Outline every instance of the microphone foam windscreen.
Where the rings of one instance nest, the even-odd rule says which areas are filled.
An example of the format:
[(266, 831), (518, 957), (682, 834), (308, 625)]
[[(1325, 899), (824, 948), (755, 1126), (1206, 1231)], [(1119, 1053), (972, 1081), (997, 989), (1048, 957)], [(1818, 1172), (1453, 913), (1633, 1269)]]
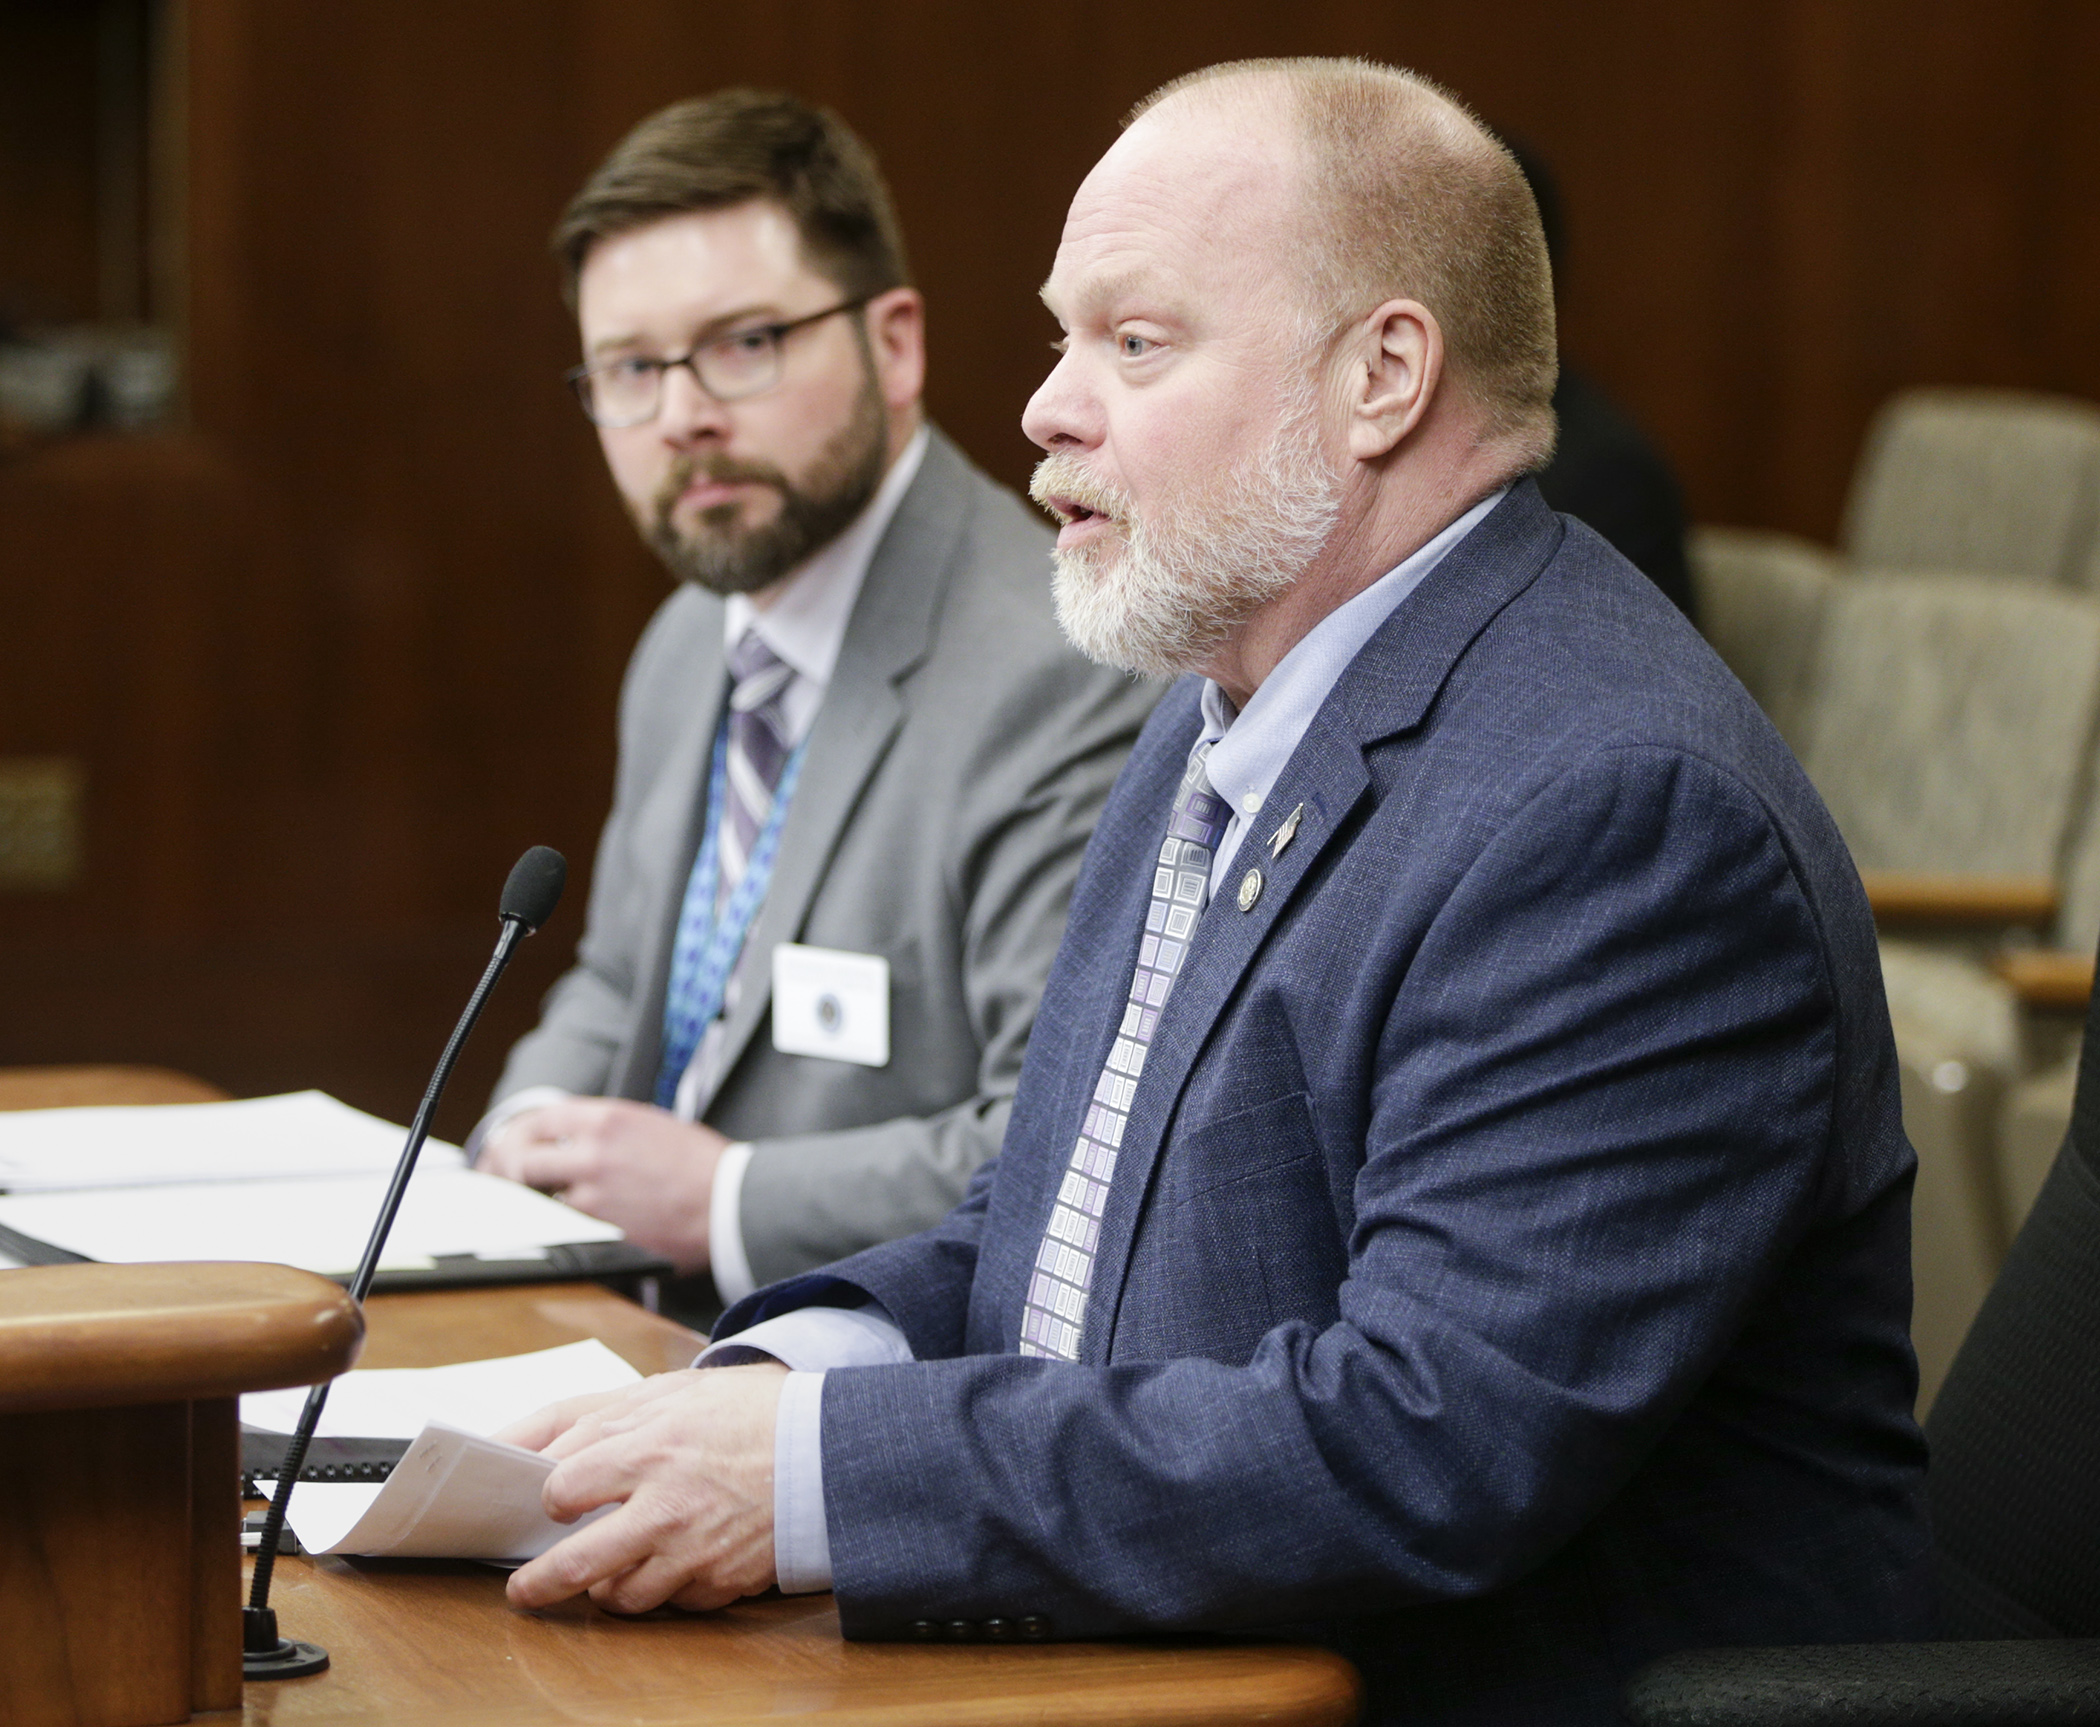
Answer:
[(566, 863), (562, 855), (548, 846), (535, 846), (527, 851), (512, 869), (503, 890), (499, 913), (502, 918), (519, 920), (530, 931), (535, 931), (545, 923), (557, 907), (565, 885)]

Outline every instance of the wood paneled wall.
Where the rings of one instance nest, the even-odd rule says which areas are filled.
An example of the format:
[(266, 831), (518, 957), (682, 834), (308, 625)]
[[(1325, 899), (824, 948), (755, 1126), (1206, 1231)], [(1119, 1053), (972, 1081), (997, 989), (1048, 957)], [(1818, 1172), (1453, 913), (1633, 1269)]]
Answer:
[[(1031, 461), (1016, 424), (1053, 330), (1034, 298), (1071, 192), (1129, 104), (1162, 79), (1220, 57), (1363, 52), (1433, 73), (1555, 164), (1571, 218), (1563, 349), (1631, 407), (1680, 466), (1695, 517), (1831, 535), (1866, 417), (1908, 382), (1998, 383), (2100, 396), (2100, 242), (2088, 190), (2100, 165), (2100, 10), (2071, 0), (1712, 0), (1507, 0), (1493, 8), (1407, 0), (1205, 0), (1025, 9), (945, 0), (453, 0), (189, 1), (189, 432), (121, 447), (54, 452), (0, 470), (0, 745), (87, 755), (94, 803), (89, 881), (68, 897), (0, 900), (0, 1059), (172, 1059), (242, 1090), (314, 1082), (403, 1117), (474, 965), (508, 861), (535, 840), (586, 858), (608, 793), (613, 702), (628, 649), (665, 586), (611, 497), (590, 436), (557, 383), (573, 344), (544, 251), (545, 230), (580, 177), (637, 117), (672, 98), (735, 81), (785, 86), (840, 107), (887, 163), (931, 310), (933, 411), (993, 472), (1018, 483)], [(531, 1014), (530, 988), (513, 986), (463, 1073), (450, 1125), (468, 1120), (506, 1040)], [(543, 982), (577, 933), (579, 899), (529, 952)]]
[(96, 19), (88, 7), (43, 2), (0, 7), (0, 218), (0, 324), (61, 321), (94, 316), (98, 308), (96, 171), (98, 157)]

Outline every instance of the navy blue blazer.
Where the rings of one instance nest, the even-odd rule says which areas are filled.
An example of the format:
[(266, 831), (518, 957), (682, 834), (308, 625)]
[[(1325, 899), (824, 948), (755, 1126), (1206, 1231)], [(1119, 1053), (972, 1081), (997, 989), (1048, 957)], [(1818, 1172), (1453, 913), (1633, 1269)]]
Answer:
[[(1115, 1172), (1078, 1365), (1015, 1354), (1028, 1270), (1127, 992), (1164, 818), (1200, 723), (1194, 679), (1171, 692), (1144, 732), (1092, 840), (999, 1156), (943, 1225), (754, 1296), (727, 1315), (718, 1337), (793, 1306), (875, 1297), (896, 1319), (919, 1362), (830, 1375), (821, 1417), (837, 1600), (849, 1636), (903, 1636), (912, 1622), (1041, 1618), (1054, 1636), (1278, 1626), (1340, 1647), (1365, 1670), (1379, 1719), (1607, 1723), (1623, 1677), (1655, 1654), (1695, 1644), (1900, 1639), (1928, 1631), (1923, 1466), (1908, 1329), (1911, 1172), (1869, 911), (1845, 847), (1797, 764), (1751, 700), (1666, 599), (1589, 529), (1552, 513), (1526, 481), (1401, 606), (1344, 674), (1282, 775), (1203, 920), (1152, 1042)], [(1267, 841), (1301, 803), (1296, 839), (1272, 860)], [(1235, 888), (1250, 867), (1267, 881), (1245, 912)]]

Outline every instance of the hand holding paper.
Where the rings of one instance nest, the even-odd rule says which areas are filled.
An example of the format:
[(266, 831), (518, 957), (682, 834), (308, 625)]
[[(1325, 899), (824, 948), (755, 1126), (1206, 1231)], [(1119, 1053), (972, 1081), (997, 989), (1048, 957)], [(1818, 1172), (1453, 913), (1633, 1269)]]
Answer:
[(509, 1598), (520, 1607), (548, 1606), (587, 1590), (599, 1605), (618, 1612), (642, 1612), (666, 1603), (694, 1610), (711, 1609), (770, 1588), (775, 1580), (773, 1537), (774, 1425), (785, 1367), (770, 1363), (659, 1375), (623, 1392), (571, 1400), (515, 1425), (500, 1437), (516, 1443), (538, 1443), (557, 1463), (542, 1492), (547, 1515), (564, 1522), (617, 1505), (511, 1576)]
[[(545, 1550), (569, 1532), (546, 1516), (541, 1492), (556, 1464), (536, 1452), (479, 1436), (519, 1417), (551, 1393), (571, 1392), (571, 1402), (599, 1402), (643, 1383), (635, 1370), (601, 1343), (592, 1340), (531, 1354), (436, 1368), (355, 1371), (337, 1381), (320, 1430), (325, 1434), (415, 1440), (384, 1485), (300, 1481), (292, 1493), (288, 1521), (311, 1552), (520, 1561)], [(242, 1397), (241, 1418), (253, 1426), (289, 1432), (306, 1392), (297, 1388)]]
[(555, 1465), (537, 1454), (434, 1421), (426, 1424), (383, 1486), (301, 1481), (294, 1489), (291, 1514), (294, 1529), (309, 1551), (374, 1557), (475, 1558), (497, 1563), (517, 1563), (544, 1552), (569, 1533), (545, 1515), (541, 1492)]

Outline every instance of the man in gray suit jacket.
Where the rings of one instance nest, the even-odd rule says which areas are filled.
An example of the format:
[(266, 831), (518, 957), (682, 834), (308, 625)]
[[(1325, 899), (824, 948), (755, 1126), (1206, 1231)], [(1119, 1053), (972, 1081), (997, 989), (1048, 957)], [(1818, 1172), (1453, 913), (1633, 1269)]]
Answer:
[(482, 1167), (549, 1189), (693, 1271), (708, 1267), (725, 1297), (935, 1222), (997, 1147), (1085, 841), (1156, 690), (1090, 666), (1066, 646), (1051, 615), (1047, 529), (921, 420), (922, 310), (874, 159), (837, 118), (785, 97), (732, 90), (669, 108), (637, 127), (579, 193), (558, 231), (587, 355), (573, 377), (639, 528), (683, 581), (644, 634), (622, 693), (619, 783), (599, 852), (579, 962), (550, 995), (541, 1025), (516, 1047), (475, 1141)]

